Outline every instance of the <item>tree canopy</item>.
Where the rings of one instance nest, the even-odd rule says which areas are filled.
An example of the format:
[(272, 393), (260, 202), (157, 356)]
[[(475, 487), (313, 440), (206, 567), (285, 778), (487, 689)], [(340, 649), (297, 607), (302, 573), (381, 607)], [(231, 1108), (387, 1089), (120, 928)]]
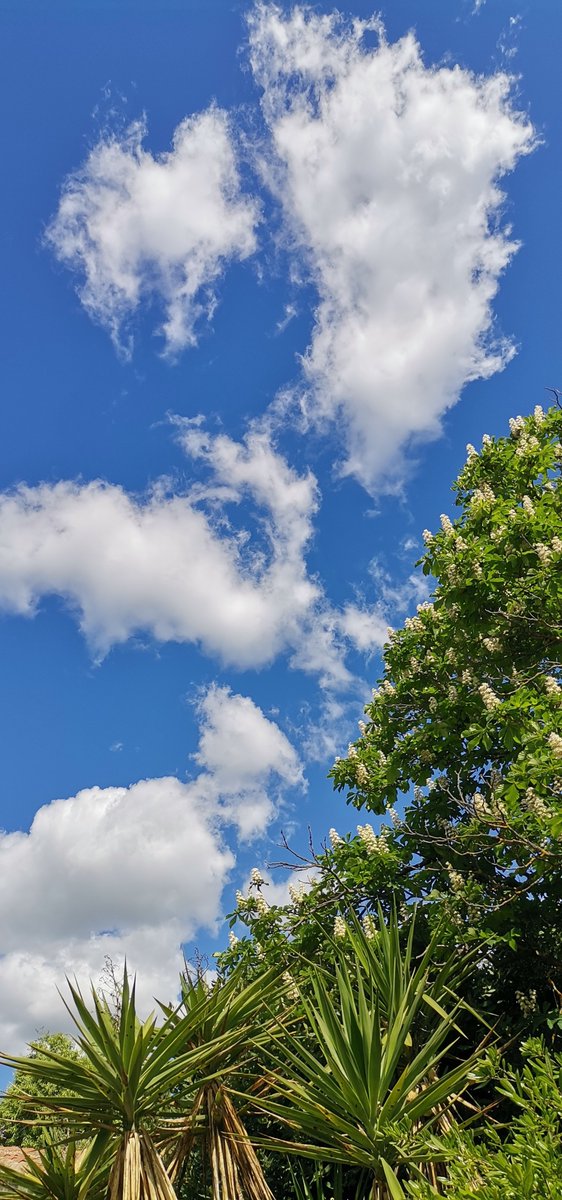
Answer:
[(509, 434), (500, 438), (484, 437), (480, 452), (469, 445), (467, 461), (453, 487), (458, 516), (443, 515), (438, 533), (424, 532), (425, 552), (419, 564), (433, 586), (428, 600), (391, 635), (384, 651), (384, 671), (360, 722), (361, 735), (331, 769), (332, 780), (351, 806), (380, 817), (379, 829), (361, 823), (356, 836), (341, 837), (334, 831), (314, 863), (318, 874), (307, 895), (294, 890), (291, 904), (270, 909), (259, 886), (240, 900), (235, 916), (250, 928), (254, 938), (228, 952), (232, 958), (255, 955), (256, 942), (290, 958), (290, 947), (308, 945), (350, 910), (368, 916), (377, 902), (420, 903), (430, 925), (446, 913), (452, 942), (463, 945), (480, 940), (489, 948), (479, 996), (509, 1024), (534, 1015), (552, 1026), (558, 1019), (561, 995), (562, 927), (560, 912), (562, 897), (562, 445), (562, 411), (557, 405), (511, 420)]

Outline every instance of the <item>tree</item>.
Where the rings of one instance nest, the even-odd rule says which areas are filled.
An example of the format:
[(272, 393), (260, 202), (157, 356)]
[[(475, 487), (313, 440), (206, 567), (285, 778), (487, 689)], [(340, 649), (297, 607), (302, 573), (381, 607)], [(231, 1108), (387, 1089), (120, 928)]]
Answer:
[[(411, 893), (446, 903), (457, 940), (480, 936), (501, 948), (492, 1001), (507, 1005), (506, 983), (528, 1009), (536, 1001), (553, 1008), (552, 983), (558, 989), (562, 946), (560, 918), (562, 895), (562, 502), (562, 411), (555, 405), (546, 414), (538, 406), (531, 417), (511, 419), (508, 438), (484, 437), (481, 453), (468, 446), (468, 459), (454, 487), (460, 515), (454, 523), (444, 514), (439, 534), (424, 533), (423, 571), (437, 580), (431, 599), (392, 636), (385, 650), (383, 679), (367, 709), (362, 735), (331, 771), (338, 789), (348, 789), (348, 802), (381, 815), (387, 812), (395, 824), (388, 840), (402, 856)], [(401, 823), (394, 807), (399, 793), (409, 795), (414, 792)], [(385, 852), (380, 836), (375, 849)]]
[[(45, 1145), (45, 1131), (43, 1126), (31, 1123), (29, 1109), (21, 1098), (24, 1093), (31, 1099), (41, 1094), (52, 1097), (57, 1094), (55, 1086), (51, 1082), (40, 1083), (34, 1075), (30, 1077), (24, 1068), (18, 1068), (0, 1103), (0, 1144), (27, 1147), (39, 1147)], [(29, 1058), (33, 1060), (40, 1058), (47, 1060), (48, 1053), (54, 1053), (71, 1061), (75, 1061), (80, 1058), (79, 1052), (69, 1037), (61, 1033), (45, 1033), (30, 1047)]]
[[(384, 653), (384, 674), (361, 723), (361, 735), (330, 773), (350, 805), (375, 813), (382, 821), (379, 831), (361, 823), (356, 837), (340, 838), (334, 831), (322, 852), (312, 857), (318, 877), (307, 895), (294, 893), (290, 905), (271, 908), (255, 894), (241, 898), (233, 918), (247, 924), (253, 936), (228, 952), (222, 962), (245, 960), (248, 969), (257, 970), (256, 942), (269, 962), (276, 956), (288, 966), (293, 949), (323, 948), (323, 931), (348, 910), (368, 915), (379, 900), (387, 913), (394, 899), (404, 905), (421, 901), (428, 926), (447, 914), (451, 942), (461, 946), (475, 940), (484, 940), (489, 952), (478, 979), (479, 999), (510, 1024), (533, 1026), (541, 1019), (557, 1024), (562, 996), (562, 706), (561, 671), (562, 649), (562, 412), (556, 404), (546, 414), (538, 406), (531, 417), (511, 419), (508, 437), (484, 437), (480, 454), (469, 445), (467, 462), (454, 486), (459, 516), (454, 522), (444, 514), (438, 534), (424, 533), (423, 572), (435, 581), (431, 598), (391, 636)], [(405, 811), (396, 811), (400, 796), (405, 797)]]

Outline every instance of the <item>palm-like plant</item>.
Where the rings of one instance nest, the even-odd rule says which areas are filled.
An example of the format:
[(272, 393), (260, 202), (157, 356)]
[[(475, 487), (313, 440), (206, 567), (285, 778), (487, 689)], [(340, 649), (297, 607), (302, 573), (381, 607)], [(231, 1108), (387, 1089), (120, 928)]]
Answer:
[(50, 1200), (104, 1200), (107, 1190), (108, 1162), (87, 1152), (77, 1153), (73, 1142), (63, 1148), (53, 1143), (25, 1155), (25, 1165), (20, 1169), (14, 1169), (4, 1165), (0, 1165), (0, 1200)]
[(417, 964), (413, 959), (413, 930), (403, 950), (396, 915), (387, 929), (381, 919), (379, 931), (368, 938), (356, 921), (349, 927), (345, 943), (334, 950), (335, 962), (331, 977), (313, 966), (300, 990), (308, 1037), (291, 1040), (280, 1033), (269, 1053), (273, 1094), (260, 1100), (262, 1110), (280, 1117), (298, 1140), (262, 1139), (259, 1144), (318, 1161), (339, 1162), (364, 1170), (372, 1200), (404, 1197), (399, 1178), (406, 1168), (415, 1176), (424, 1164), (441, 1161), (446, 1153), (439, 1132), (448, 1111), (466, 1087), (476, 1056), (444, 1068), (443, 1059), (449, 1060), (460, 1033), (457, 1022), (462, 1006), (449, 985), (459, 977), (459, 968), (451, 961), (431, 971), (438, 950), (436, 935)]
[[(188, 1048), (207, 1047), (205, 1074), (188, 1096), (181, 1092), (175, 1100), (183, 1114), (161, 1132), (161, 1145), (168, 1148), (168, 1171), (172, 1180), (181, 1179), (196, 1148), (201, 1150), (203, 1159), (210, 1163), (214, 1200), (246, 1196), (251, 1200), (273, 1200), (272, 1194), (238, 1108), (241, 1097), (246, 1103), (256, 1057), (261, 1046), (270, 1041), (277, 1024), (272, 1008), (283, 1008), (286, 988), (276, 968), (262, 972), (259, 978), (242, 985), (237, 973), (211, 986), (200, 976), (194, 979), (186, 974), (182, 979), (182, 1004), (175, 1014), (169, 1008), (164, 1008), (167, 1019), (184, 1025)], [(232, 1038), (225, 1046), (224, 1038)]]
[(93, 990), (89, 1007), (78, 987), (70, 985), (73, 1007), (67, 1006), (77, 1030), (77, 1040), (82, 1057), (73, 1061), (46, 1050), (36, 1058), (3, 1057), (3, 1063), (50, 1085), (55, 1095), (20, 1097), (40, 1124), (60, 1128), (63, 1117), (67, 1141), (74, 1144), (88, 1139), (90, 1163), (109, 1161), (108, 1200), (176, 1200), (174, 1189), (157, 1145), (162, 1128), (169, 1127), (178, 1111), (173, 1102), (174, 1091), (191, 1087), (195, 1091), (213, 1079), (220, 1061), (239, 1047), (243, 1036), (240, 1026), (228, 1022), (216, 1030), (211, 1043), (202, 1036), (207, 1013), (203, 998), (180, 1015), (171, 1010), (160, 1026), (152, 1014), (143, 1024), (136, 1015), (134, 983), (131, 988), (125, 971), (120, 1012), (117, 1021), (105, 1001)]

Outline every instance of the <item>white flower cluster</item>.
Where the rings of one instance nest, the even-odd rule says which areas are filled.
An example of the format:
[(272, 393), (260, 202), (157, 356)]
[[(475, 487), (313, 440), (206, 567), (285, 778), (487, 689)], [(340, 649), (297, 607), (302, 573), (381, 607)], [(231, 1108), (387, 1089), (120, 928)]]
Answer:
[(370, 914), (365, 914), (362, 919), (362, 925), (365, 936), (367, 940), (374, 940), (377, 931), (373, 916)]
[(516, 989), (515, 993), (515, 997), (518, 1005), (524, 1017), (528, 1017), (536, 1011), (537, 1005), (537, 994), (535, 989), (531, 989), (526, 993)]
[(547, 566), (550, 564), (552, 557), (552, 552), (550, 548), (543, 543), (536, 543), (535, 550), (540, 562), (542, 566)]
[(229, 946), (232, 950), (236, 947), (239, 941), (238, 937), (235, 934), (233, 930), (230, 930), (229, 935)]
[(534, 419), (537, 425), (541, 425), (545, 419), (545, 415), (544, 411), (540, 405), (536, 405), (533, 412)]
[(538, 796), (532, 788), (528, 788), (522, 801), (522, 805), (525, 810), (531, 813), (540, 820), (545, 820), (552, 816), (552, 811), (542, 798)]
[(486, 709), (490, 712), (494, 711), (501, 702), (488, 683), (483, 683), (477, 688)]
[(423, 632), (423, 623), (419, 616), (414, 617), (407, 617), (405, 620), (404, 625), (406, 629), (415, 631), (416, 632)]
[(429, 699), (429, 709), (432, 713), (436, 712), (438, 708), (438, 704), (437, 700), (435, 696), (431, 696)]
[(461, 676), (461, 681), (463, 685), (468, 686), (472, 686), (474, 682), (474, 677), (472, 673), (469, 669), (463, 669)]
[(455, 652), (453, 647), (448, 647), (445, 653), (445, 661), (452, 665), (455, 663)]
[(519, 438), (515, 453), (517, 457), (522, 458), (531, 453), (539, 449), (539, 440), (533, 435), (528, 435), (527, 433), (523, 433)]
[(483, 637), (483, 644), (487, 650), (491, 653), (500, 652), (502, 648), (501, 643), (499, 639), (495, 637)]
[(489, 434), (485, 433), (482, 438), (482, 443), (485, 448), (493, 444), (493, 438)]
[(390, 681), (385, 679), (382, 683), (380, 688), (380, 692), (384, 695), (389, 697), (393, 696), (395, 692), (395, 688), (390, 682)]
[(360, 733), (361, 737), (365, 736), (365, 735), (367, 728), (366, 724), (363, 720), (359, 720), (358, 722), (358, 726)]
[(495, 543), (502, 541), (506, 534), (507, 530), (505, 525), (500, 525), (491, 531), (490, 536), (491, 541)]
[(421, 617), (425, 614), (432, 619), (437, 619), (438, 615), (439, 615), (433, 603), (429, 601), (425, 601), (417, 605), (417, 612)]
[(291, 882), (288, 886), (288, 890), (290, 898), (294, 906), (298, 908), (302, 903), (305, 893), (305, 889), (301, 883), (295, 884)]
[(364, 788), (368, 787), (370, 778), (369, 772), (365, 764), (361, 761), (357, 763), (355, 774), (357, 784), (360, 788)]
[(481, 507), (495, 502), (495, 494), (489, 484), (484, 481), (481, 486), (475, 489), (471, 498), (470, 503), (471, 509)]
[(530, 516), (534, 514), (534, 506), (532, 500), (526, 493), (522, 499), (522, 507), (525, 513)]
[(562, 554), (562, 539), (556, 535), (552, 540), (551, 545), (552, 552), (558, 554)]
[(260, 871), (257, 867), (253, 867), (251, 871), (250, 876), (250, 887), (259, 888), (264, 885), (264, 879)]
[(238, 889), (235, 894), (236, 904), (237, 908), (243, 908), (247, 903), (247, 899), (245, 895)]
[(298, 988), (293, 977), (289, 971), (284, 971), (282, 977), (283, 981), (286, 986), (288, 995), (291, 1000), (299, 1000), (299, 993)]
[(457, 893), (462, 892), (464, 885), (464, 880), (462, 874), (453, 868), (451, 864), (447, 864), (447, 871), (451, 885), (453, 891)]
[(333, 931), (334, 937), (338, 939), (342, 939), (346, 937), (347, 931), (347, 927), (345, 921), (342, 916), (338, 914), (335, 918), (334, 922)]
[(448, 536), (454, 533), (454, 528), (452, 523), (449, 517), (445, 514), (441, 514), (440, 519), (441, 524), (443, 532)]
[(389, 806), (388, 813), (392, 823), (395, 828), (401, 828), (402, 822), (395, 808)]
[(467, 461), (470, 462), (470, 460), (478, 456), (476, 449), (472, 443), (467, 443), (466, 447), (467, 457)]
[(348, 746), (348, 758), (352, 759), (356, 759), (358, 756), (358, 752), (356, 747), (352, 742)]
[(340, 845), (344, 844), (344, 840), (339, 834), (336, 829), (332, 827), (329, 831), (329, 838), (332, 848), (335, 849)]
[(474, 796), (472, 801), (474, 813), (477, 818), (482, 819), (490, 815), (490, 807), (487, 801), (482, 794), (477, 792)]
[(385, 852), (387, 848), (387, 842), (389, 831), (388, 827), (383, 827), (380, 836), (376, 835), (371, 824), (357, 825), (357, 832), (366, 849), (368, 854), (380, 854)]
[(546, 676), (544, 679), (545, 690), (549, 696), (553, 697), (559, 700), (562, 699), (562, 691), (558, 682), (554, 676)]
[(255, 899), (255, 903), (259, 916), (264, 915), (268, 910), (268, 906), (267, 902), (260, 892)]
[(422, 537), (425, 545), (429, 545), (434, 541), (434, 536), (429, 529), (424, 529), (422, 533)]
[(455, 686), (451, 684), (447, 690), (447, 697), (450, 703), (455, 703), (457, 699), (457, 690)]
[(483, 578), (483, 569), (481, 564), (477, 561), (473, 563), (472, 569), (475, 577), (480, 580)]
[(517, 439), (525, 427), (525, 419), (521, 416), (517, 416), (517, 417), (509, 419), (509, 426), (511, 435)]
[(553, 731), (549, 734), (548, 743), (553, 752), (554, 756), (558, 758), (562, 758), (562, 736)]
[(378, 838), (374, 831), (373, 827), (369, 824), (357, 825), (357, 832), (361, 840), (369, 853), (376, 853), (378, 850)]

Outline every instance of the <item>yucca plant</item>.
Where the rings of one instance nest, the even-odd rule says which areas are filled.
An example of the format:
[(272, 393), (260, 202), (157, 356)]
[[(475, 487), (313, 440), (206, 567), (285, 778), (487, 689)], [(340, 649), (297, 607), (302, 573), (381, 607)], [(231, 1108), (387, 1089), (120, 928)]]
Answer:
[(25, 1154), (25, 1164), (19, 1170), (0, 1164), (0, 1200), (13, 1200), (18, 1197), (22, 1200), (104, 1200), (107, 1191), (108, 1163), (103, 1158), (85, 1151), (77, 1152), (74, 1142), (62, 1147), (53, 1142), (37, 1150)]
[(334, 964), (330, 975), (310, 964), (307, 981), (299, 987), (307, 1034), (291, 1041), (280, 1032), (269, 1052), (272, 1094), (261, 1098), (261, 1109), (281, 1119), (297, 1140), (260, 1138), (261, 1145), (318, 1161), (339, 1162), (364, 1171), (372, 1200), (403, 1200), (400, 1176), (413, 1176), (441, 1161), (446, 1153), (440, 1132), (451, 1108), (466, 1088), (477, 1054), (450, 1066), (454, 1048), (461, 1034), (458, 1022), (463, 1006), (449, 984), (466, 970), (451, 961), (432, 967), (438, 957), (437, 933), (417, 964), (412, 956), (413, 929), (403, 950), (396, 913), (386, 928), (380, 916), (380, 930), (369, 929), (369, 937), (355, 920), (347, 928), (346, 939), (334, 946)]
[(51, 1084), (56, 1095), (41, 1098), (21, 1095), (31, 1117), (46, 1127), (60, 1128), (62, 1117), (70, 1144), (87, 1141), (90, 1162), (108, 1161), (108, 1200), (176, 1200), (175, 1192), (156, 1143), (161, 1129), (178, 1113), (171, 1100), (175, 1089), (193, 1087), (194, 1092), (212, 1076), (217, 1064), (240, 1039), (240, 1031), (227, 1028), (217, 1033), (211, 1045), (199, 1037), (203, 1013), (200, 1005), (182, 1013), (181, 1020), (172, 1010), (159, 1026), (153, 1014), (143, 1024), (136, 1015), (135, 986), (131, 987), (125, 970), (120, 1011), (117, 1020), (105, 1000), (93, 988), (89, 1006), (78, 987), (69, 984), (73, 1006), (67, 1006), (76, 1028), (81, 1057), (73, 1061), (46, 1050), (36, 1058), (1, 1057), (4, 1064), (40, 1081)]
[[(175, 1014), (163, 1006), (166, 1019), (185, 1027), (186, 1048), (207, 1047), (205, 1074), (195, 1092), (187, 1098), (181, 1091), (175, 1102), (183, 1113), (161, 1133), (161, 1145), (167, 1148), (166, 1160), (171, 1179), (180, 1181), (195, 1150), (200, 1150), (202, 1160), (210, 1165), (214, 1200), (237, 1200), (240, 1196), (253, 1200), (273, 1200), (272, 1194), (244, 1124), (243, 1113), (259, 1082), (253, 1079), (256, 1055), (278, 1027), (277, 1013), (284, 1011), (287, 988), (275, 967), (249, 983), (242, 984), (237, 972), (210, 985), (202, 976), (193, 978), (186, 973), (182, 979), (182, 1004)], [(232, 1038), (226, 1047), (224, 1037)]]

